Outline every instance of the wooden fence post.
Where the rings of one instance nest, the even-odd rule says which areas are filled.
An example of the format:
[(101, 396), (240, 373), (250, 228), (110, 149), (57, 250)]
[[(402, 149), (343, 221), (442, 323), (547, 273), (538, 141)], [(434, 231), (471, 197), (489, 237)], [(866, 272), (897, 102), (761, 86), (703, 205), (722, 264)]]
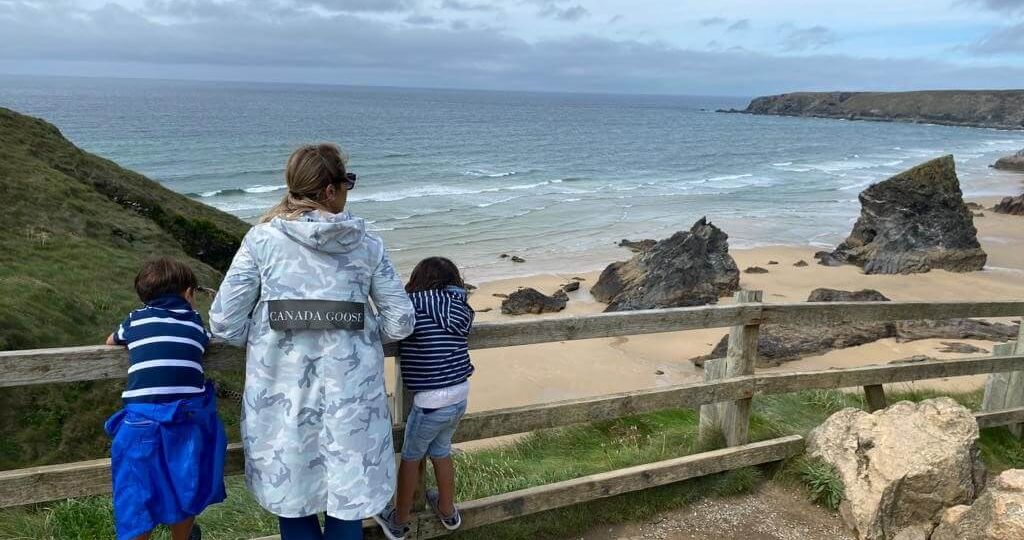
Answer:
[[(713, 376), (735, 377), (753, 374), (756, 362), (759, 331), (759, 323), (733, 326), (730, 331), (726, 358), (722, 360), (720, 366), (712, 365), (712, 372), (705, 371), (705, 380)], [(708, 436), (714, 431), (720, 431), (727, 446), (745, 445), (748, 441), (751, 398), (731, 402), (715, 404), (717, 411), (713, 413), (708, 407), (706, 417), (704, 407), (701, 412), (701, 426), (704, 436)], [(748, 303), (761, 303), (764, 292), (741, 290), (734, 297), (737, 304)], [(705, 370), (709, 369), (706, 362)]]
[[(994, 411), (1024, 406), (1024, 371), (1015, 371), (990, 374), (986, 383), (982, 405), (982, 411)], [(1024, 323), (1022, 323), (1021, 334), (1018, 341), (998, 344), (993, 347), (993, 357), (999, 357), (1010, 356), (1016, 354), (1024, 354), (1024, 336)], [(1024, 424), (1014, 424), (1007, 426), (1011, 433), (1020, 439), (1024, 435)]]
[[(396, 354), (395, 359), (396, 386), (395, 387), (395, 408), (396, 412), (395, 419), (396, 423), (401, 424), (405, 424), (409, 417), (410, 412), (413, 406), (413, 401), (414, 393), (410, 391), (405, 387), (401, 371), (401, 362), (400, 357)], [(425, 472), (425, 467), (426, 459), (420, 461), (419, 470), (419, 480), (413, 500), (413, 511), (418, 512), (426, 509), (425, 490), (426, 483)], [(396, 459), (401, 465), (401, 458), (399, 454)]]
[[(723, 434), (722, 430), (721, 403), (711, 403), (700, 406), (699, 429), (699, 439), (702, 443), (706, 444), (716, 439)], [(712, 382), (725, 377), (726, 360), (722, 358), (706, 360), (703, 365), (704, 377), (704, 382)]]
[(883, 409), (887, 407), (887, 399), (885, 394), (883, 385), (880, 384), (876, 385), (868, 385), (863, 387), (865, 393), (867, 405), (870, 412), (874, 412)]

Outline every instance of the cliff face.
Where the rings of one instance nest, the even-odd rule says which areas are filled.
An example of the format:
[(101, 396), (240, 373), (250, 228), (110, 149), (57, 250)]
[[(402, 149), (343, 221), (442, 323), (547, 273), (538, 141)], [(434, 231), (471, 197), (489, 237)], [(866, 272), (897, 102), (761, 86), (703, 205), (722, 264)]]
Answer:
[(800, 92), (754, 98), (745, 110), (733, 111), (753, 114), (834, 118), (856, 120), (895, 121), (1006, 129), (1024, 129), (1024, 90), (1000, 91), (926, 91), (904, 92)]

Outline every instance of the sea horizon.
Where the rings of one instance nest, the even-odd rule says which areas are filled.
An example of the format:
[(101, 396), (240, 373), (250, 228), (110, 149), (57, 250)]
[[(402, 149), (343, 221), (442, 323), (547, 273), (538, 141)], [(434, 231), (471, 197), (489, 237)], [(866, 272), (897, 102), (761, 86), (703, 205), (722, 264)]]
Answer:
[[(830, 246), (844, 239), (859, 212), (858, 193), (867, 186), (934, 157), (954, 154), (965, 197), (1004, 196), (1020, 192), (1021, 176), (989, 169), (995, 158), (1024, 147), (1024, 132), (930, 125), (717, 114), (715, 108), (746, 107), (747, 97), (403, 88), (374, 86), (0, 75), (0, 105), (50, 121), (78, 146), (142, 173), (178, 192), (252, 222), (283, 194), (283, 163), (292, 149), (302, 143), (325, 140), (339, 142), (351, 156), (350, 167), (361, 179), (349, 199), (351, 212), (366, 219), (371, 231), (383, 237), (404, 272), (425, 255), (448, 255), (465, 268), (471, 279), (480, 281), (558, 271), (587, 271), (624, 257), (615, 244), (622, 238), (663, 238), (705, 216), (729, 234), (733, 249), (773, 245)], [(528, 262), (517, 265), (499, 257), (503, 253), (522, 256)]]

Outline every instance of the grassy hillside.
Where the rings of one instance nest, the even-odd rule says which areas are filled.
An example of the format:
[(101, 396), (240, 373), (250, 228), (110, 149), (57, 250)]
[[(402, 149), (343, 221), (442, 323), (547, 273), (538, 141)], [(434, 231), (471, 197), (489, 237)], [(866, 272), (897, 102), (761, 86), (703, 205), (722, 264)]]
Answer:
[(985, 91), (981, 90), (951, 90), (943, 91), (885, 92), (800, 92), (754, 98), (743, 112), (755, 114), (836, 118), (856, 120), (869, 120), (923, 122), (939, 124), (1007, 129), (1024, 129), (1024, 90)]
[[(140, 305), (133, 290), (133, 278), (144, 258), (166, 254), (189, 262), (204, 287), (216, 287), (248, 226), (243, 221), (170, 191), (158, 183), (100, 157), (82, 151), (61, 135), (56, 126), (0, 107), (0, 199), (5, 202), (0, 221), (0, 321), (0, 350), (80, 345), (101, 343), (128, 311)], [(103, 417), (118, 406), (119, 383), (78, 383), (9, 390), (0, 393), (0, 469), (102, 455), (108, 451), (101, 427)]]

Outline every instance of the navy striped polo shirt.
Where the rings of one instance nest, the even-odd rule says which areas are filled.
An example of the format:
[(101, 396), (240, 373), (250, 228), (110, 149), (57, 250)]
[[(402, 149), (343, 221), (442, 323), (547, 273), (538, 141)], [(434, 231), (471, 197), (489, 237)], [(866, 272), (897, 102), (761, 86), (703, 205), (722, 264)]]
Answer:
[(164, 295), (150, 301), (144, 307), (131, 312), (115, 333), (115, 342), (128, 348), (129, 360), (128, 381), (122, 396), (123, 402), (167, 402), (195, 397), (205, 391), (205, 379), (202, 361), (209, 338), (201, 317), (191, 306), (186, 299), (178, 295)]
[(403, 382), (408, 389), (414, 392), (444, 388), (465, 382), (474, 370), (468, 352), (468, 338), (474, 318), (474, 312), (467, 302), (465, 290), (451, 286), (451, 288), (416, 292), (409, 295), (415, 310), (416, 319), (414, 332), (400, 343), (400, 357)]

